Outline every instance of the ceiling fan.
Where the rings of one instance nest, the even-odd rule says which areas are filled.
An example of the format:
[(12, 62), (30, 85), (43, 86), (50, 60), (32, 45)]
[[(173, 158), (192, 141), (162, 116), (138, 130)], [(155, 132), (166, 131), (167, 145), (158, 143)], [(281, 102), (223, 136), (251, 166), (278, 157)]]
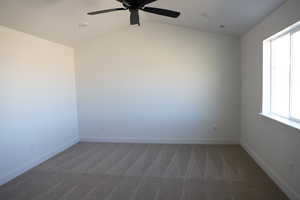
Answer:
[(97, 11), (87, 13), (89, 14), (87, 15), (94, 15), (111, 12), (118, 11), (129, 10), (130, 12), (130, 24), (132, 25), (136, 25), (136, 24), (140, 26), (139, 14), (139, 10), (140, 10), (154, 14), (160, 15), (168, 17), (177, 18), (180, 14), (180, 12), (164, 9), (152, 7), (146, 7), (146, 5), (154, 2), (158, 0), (116, 0), (122, 3), (123, 7), (121, 8), (115, 8)]

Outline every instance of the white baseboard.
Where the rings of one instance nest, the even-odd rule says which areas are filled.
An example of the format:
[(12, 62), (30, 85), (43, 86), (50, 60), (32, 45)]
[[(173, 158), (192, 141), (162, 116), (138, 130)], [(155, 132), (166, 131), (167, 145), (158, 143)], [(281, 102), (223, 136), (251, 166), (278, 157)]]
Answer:
[(55, 148), (55, 150), (47, 153), (43, 155), (38, 158), (31, 160), (23, 165), (15, 169), (14, 169), (9, 173), (0, 178), (0, 186), (6, 183), (20, 175), (33, 168), (52, 157), (61, 152), (74, 145), (79, 142), (79, 138), (76, 137), (71, 140), (60, 146)]
[(262, 157), (257, 154), (246, 142), (242, 141), (241, 144), (241, 145), (255, 161), (265, 172), (278, 186), (278, 187), (282, 189), (283, 192), (292, 200), (300, 200), (300, 194), (299, 194), (294, 190), (292, 188), (287, 182), (283, 180), (275, 170), (268, 164), (264, 161)]
[(142, 143), (163, 144), (239, 144), (239, 140), (229, 139), (175, 139), (155, 138), (143, 139), (130, 137), (122, 138), (118, 138), (98, 137), (80, 137), (80, 141), (85, 142), (92, 142), (113, 143)]

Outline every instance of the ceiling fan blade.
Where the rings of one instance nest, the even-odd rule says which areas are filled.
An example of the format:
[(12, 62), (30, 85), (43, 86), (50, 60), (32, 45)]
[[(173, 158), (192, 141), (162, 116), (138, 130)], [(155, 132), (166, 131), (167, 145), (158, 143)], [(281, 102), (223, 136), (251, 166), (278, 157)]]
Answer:
[(89, 12), (88, 15), (95, 15), (99, 14), (112, 12), (115, 11), (128, 10), (125, 8), (112, 8), (114, 9), (109, 9), (92, 12)]
[(139, 7), (141, 8), (148, 4), (152, 3), (158, 0), (141, 0), (141, 2), (139, 2)]
[(164, 9), (151, 7), (144, 7), (146, 8), (141, 8), (142, 11), (143, 9), (143, 11), (151, 13), (160, 15), (169, 17), (176, 18), (180, 15), (180, 12)]
[(139, 14), (138, 9), (130, 9), (130, 24), (132, 25), (136, 25), (136, 24), (140, 25), (139, 16)]

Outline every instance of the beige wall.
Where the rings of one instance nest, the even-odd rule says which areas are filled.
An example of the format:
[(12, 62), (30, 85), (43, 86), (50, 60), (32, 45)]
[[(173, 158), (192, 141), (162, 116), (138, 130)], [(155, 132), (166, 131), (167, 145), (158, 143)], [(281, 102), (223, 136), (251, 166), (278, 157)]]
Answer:
[(52, 155), (77, 141), (78, 140), (77, 119), (74, 67), (74, 60), (73, 49), (41, 39), (35, 37), (30, 35), (0, 26), (0, 184), (5, 182), (37, 164)]
[(76, 57), (77, 84), (79, 116), (80, 137), (85, 140), (98, 141), (147, 142), (186, 142), (190, 143), (213, 142), (239, 142), (240, 106), (240, 86), (239, 39), (228, 36), (202, 32), (190, 29), (173, 26), (165, 24), (145, 23), (140, 27), (131, 26), (121, 31), (99, 37), (88, 42), (84, 42), (75, 49)]
[(242, 143), (256, 159), (266, 170), (273, 178), (286, 192), (292, 199), (300, 199), (300, 131), (293, 128), (288, 127), (277, 122), (260, 116), (262, 99), (262, 41), (267, 38), (285, 28), (300, 20), (300, 0), (290, 0), (274, 12), (249, 32), (242, 37), (241, 45), (242, 53)]

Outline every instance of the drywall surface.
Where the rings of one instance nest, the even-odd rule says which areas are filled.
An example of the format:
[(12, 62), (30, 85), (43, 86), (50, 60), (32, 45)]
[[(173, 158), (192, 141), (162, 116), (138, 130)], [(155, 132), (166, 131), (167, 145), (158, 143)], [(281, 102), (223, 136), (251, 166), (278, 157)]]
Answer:
[(74, 50), (70, 48), (41, 39), (35, 37), (30, 35), (0, 26), (0, 184), (4, 183), (51, 156), (78, 141), (78, 132), (74, 64)]
[(77, 93), (78, 97), (79, 125), (81, 139), (88, 141), (175, 143), (234, 143), (239, 141), (240, 121), (240, 46), (239, 39), (228, 36), (201, 32), (195, 30), (164, 24), (144, 23), (141, 27), (131, 26), (121, 31), (108, 34), (80, 44), (75, 48)]
[(261, 112), (262, 94), (262, 41), (272, 35), (300, 20), (300, 0), (289, 0), (248, 33), (241, 38), (242, 62), (242, 143), (265, 168), (268, 172), (286, 192), (292, 199), (299, 199), (300, 189), (300, 155), (299, 151), (300, 143), (300, 131), (286, 126), (272, 120), (257, 115)]

